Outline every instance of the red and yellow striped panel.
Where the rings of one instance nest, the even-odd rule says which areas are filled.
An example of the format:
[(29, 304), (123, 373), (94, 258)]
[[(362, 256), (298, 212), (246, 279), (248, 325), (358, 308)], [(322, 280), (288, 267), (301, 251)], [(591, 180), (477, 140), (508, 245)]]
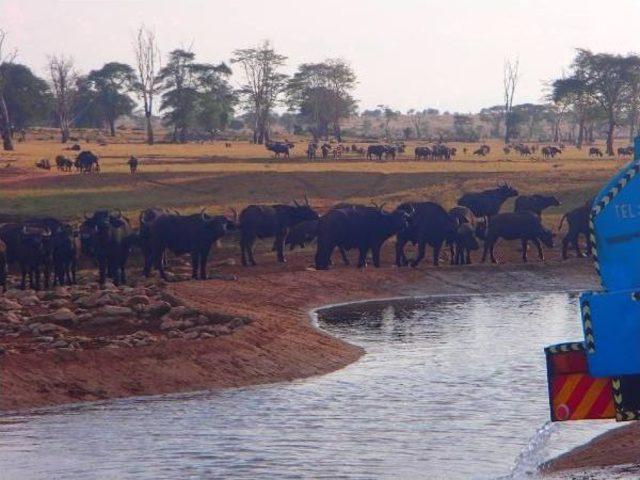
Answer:
[(616, 414), (610, 378), (593, 378), (587, 373), (572, 373), (566, 374), (553, 375), (551, 379), (551, 396), (552, 420), (559, 421), (590, 419), (604, 419), (615, 418)]

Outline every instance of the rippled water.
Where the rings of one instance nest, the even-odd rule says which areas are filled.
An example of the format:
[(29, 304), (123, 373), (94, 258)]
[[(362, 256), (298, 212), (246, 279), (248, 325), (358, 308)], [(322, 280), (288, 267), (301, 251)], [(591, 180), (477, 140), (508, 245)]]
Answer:
[(562, 294), (516, 294), (490, 297), (470, 296), (343, 306), (323, 311), (318, 325), (347, 340), (365, 347), (367, 354), (359, 362), (327, 376), (287, 383), (196, 394), (125, 400), (47, 410), (37, 414), (0, 416), (0, 479), (43, 478), (401, 478), (487, 478), (528, 476), (539, 462), (588, 439), (616, 425), (610, 422), (588, 422), (549, 426), (545, 365), (542, 349), (546, 344), (581, 338), (576, 298)]

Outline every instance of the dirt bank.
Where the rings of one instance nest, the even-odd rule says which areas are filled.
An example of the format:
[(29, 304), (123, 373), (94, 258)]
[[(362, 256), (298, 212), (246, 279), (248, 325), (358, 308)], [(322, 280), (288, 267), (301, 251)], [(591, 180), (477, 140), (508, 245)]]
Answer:
[(534, 265), (473, 266), (466, 268), (442, 267), (438, 269), (410, 270), (391, 267), (361, 271), (351, 268), (337, 268), (328, 272), (305, 270), (301, 265), (282, 267), (259, 267), (250, 273), (234, 267), (241, 275), (237, 281), (180, 282), (168, 285), (167, 291), (192, 307), (206, 312), (250, 318), (251, 322), (227, 335), (194, 340), (157, 337), (152, 344), (130, 348), (108, 348), (71, 351), (62, 350), (6, 353), (0, 357), (0, 409), (6, 411), (71, 402), (247, 385), (287, 380), (326, 373), (340, 368), (358, 359), (363, 354), (363, 350), (326, 335), (310, 326), (308, 309), (330, 303), (395, 296), (458, 293), (575, 289), (591, 286), (595, 282), (588, 260)]

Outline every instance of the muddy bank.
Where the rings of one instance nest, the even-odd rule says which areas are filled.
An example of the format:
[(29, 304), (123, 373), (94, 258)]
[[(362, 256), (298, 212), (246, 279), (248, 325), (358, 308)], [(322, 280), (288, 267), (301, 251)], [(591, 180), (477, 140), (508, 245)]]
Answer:
[(326, 373), (343, 367), (363, 355), (362, 349), (345, 343), (313, 328), (308, 317), (309, 309), (330, 303), (398, 296), (461, 293), (511, 292), (516, 291), (582, 289), (593, 285), (595, 280), (590, 262), (573, 262), (530, 265), (474, 266), (467, 268), (442, 267), (438, 269), (402, 270), (390, 267), (360, 271), (349, 267), (323, 272), (294, 268), (262, 267), (248, 273), (241, 273), (237, 281), (212, 280), (204, 282), (185, 282), (170, 284), (165, 291), (195, 309), (213, 314), (247, 318), (250, 322), (227, 335), (197, 339), (157, 337), (154, 342), (131, 348), (113, 348), (19, 352), (6, 352), (0, 358), (0, 410), (13, 410), (72, 402), (248, 385), (288, 380)]

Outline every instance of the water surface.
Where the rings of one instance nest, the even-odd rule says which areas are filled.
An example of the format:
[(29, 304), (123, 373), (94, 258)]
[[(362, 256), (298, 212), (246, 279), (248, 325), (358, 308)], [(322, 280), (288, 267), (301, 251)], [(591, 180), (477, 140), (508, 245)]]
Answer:
[(340, 337), (364, 347), (368, 353), (354, 365), (325, 376), (288, 383), (195, 394), (132, 399), (45, 410), (34, 414), (0, 416), (0, 479), (97, 478), (405, 478), (495, 478), (514, 474), (517, 478), (532, 472), (538, 462), (579, 444), (615, 425), (611, 422), (586, 422), (547, 427), (548, 405), (543, 346), (581, 338), (577, 298), (563, 294), (512, 294), (488, 297), (466, 296), (343, 306), (320, 312), (319, 326)]

